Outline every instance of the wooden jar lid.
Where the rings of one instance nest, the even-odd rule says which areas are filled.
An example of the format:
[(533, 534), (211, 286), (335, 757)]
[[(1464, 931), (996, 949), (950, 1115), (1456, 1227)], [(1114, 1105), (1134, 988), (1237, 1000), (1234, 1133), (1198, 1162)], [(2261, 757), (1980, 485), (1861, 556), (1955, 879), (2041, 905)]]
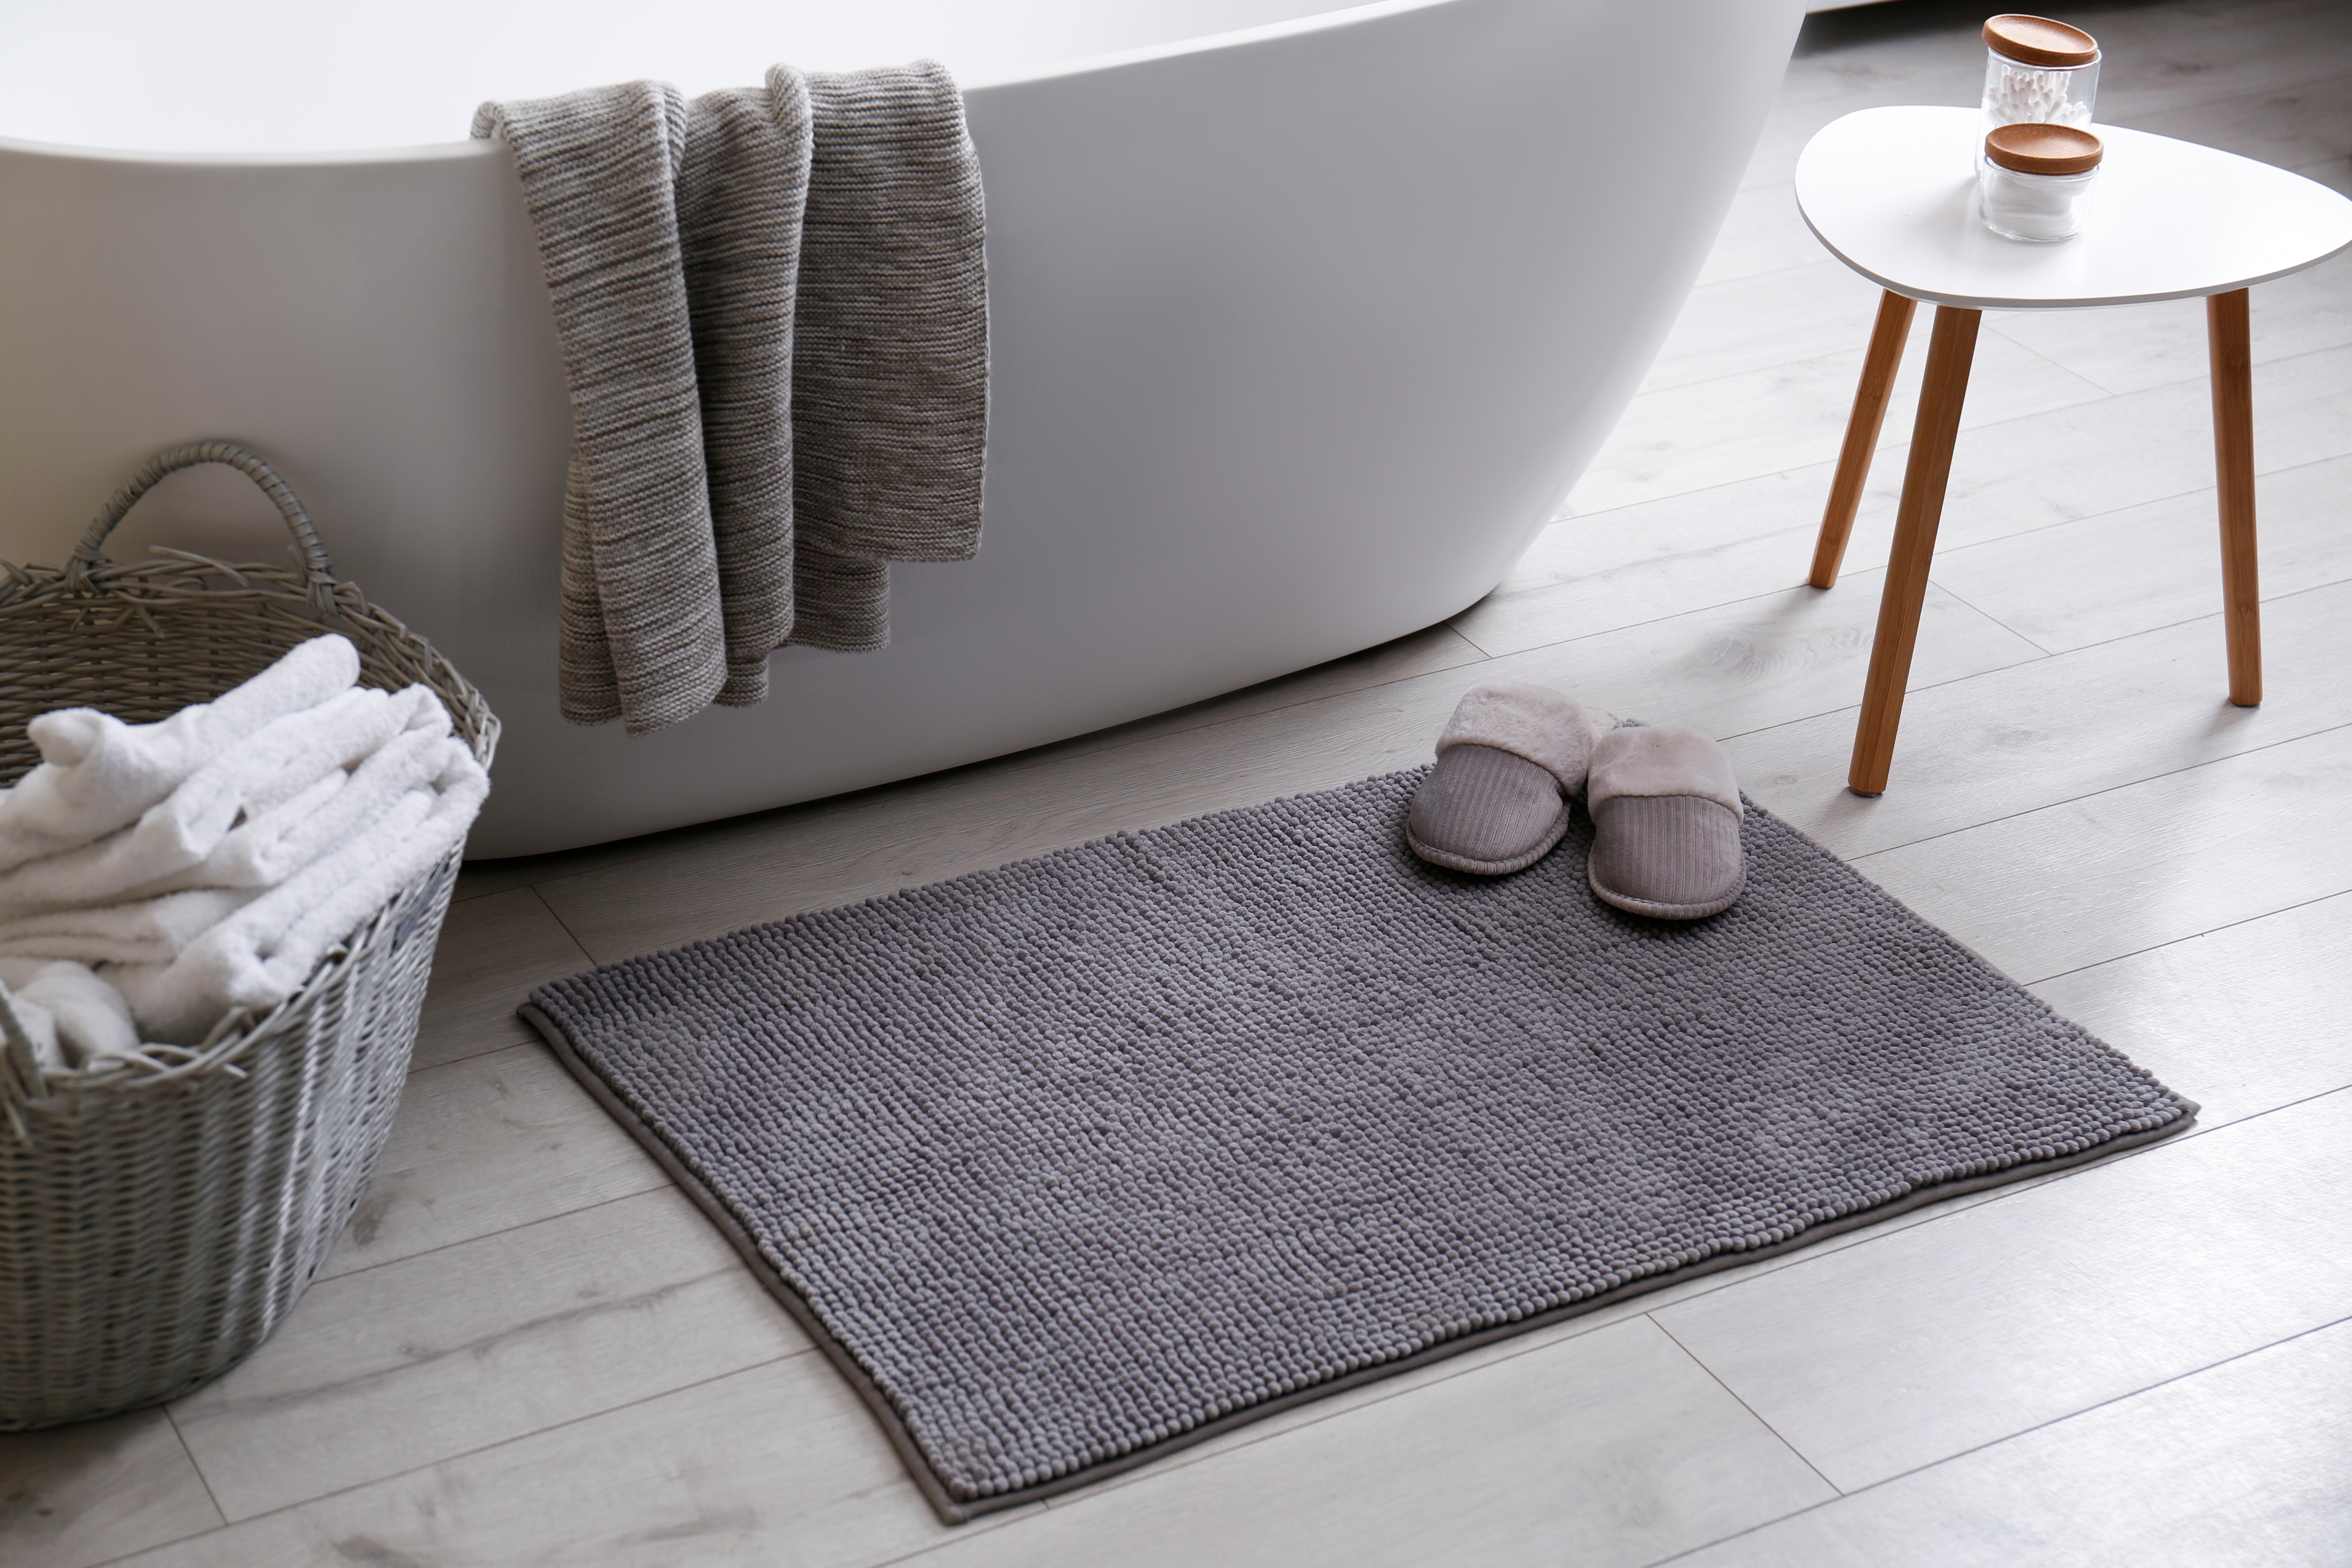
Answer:
[(1989, 47), (2006, 58), (2024, 65), (2046, 68), (2074, 68), (2091, 64), (2099, 58), (2099, 48), (2092, 36), (2076, 27), (2047, 18), (2020, 14), (2004, 14), (1992, 16), (1983, 25), (1982, 36)]
[(1990, 162), (2016, 172), (2049, 175), (2083, 174), (2096, 167), (2103, 158), (2103, 144), (2095, 134), (2079, 129), (2046, 123), (2018, 123), (1998, 127), (1986, 136), (1985, 153)]

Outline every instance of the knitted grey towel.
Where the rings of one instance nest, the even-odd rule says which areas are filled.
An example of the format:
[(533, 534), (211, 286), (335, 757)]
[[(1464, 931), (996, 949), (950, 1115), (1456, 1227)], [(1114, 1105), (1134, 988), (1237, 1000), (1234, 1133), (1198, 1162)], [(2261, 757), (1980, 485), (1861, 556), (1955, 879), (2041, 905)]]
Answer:
[(553, 300), (574, 419), (565, 510), (560, 681), (562, 711), (576, 723), (622, 718), (638, 733), (688, 717), (710, 701), (744, 706), (765, 696), (767, 655), (788, 641), (853, 651), (887, 642), (887, 561), (967, 559), (977, 549), (985, 439), (987, 348), (982, 186), (953, 79), (935, 62), (835, 76), (774, 68), (764, 89), (712, 91), (688, 102), (668, 85), (646, 81), (481, 107), (473, 134), (502, 134), (514, 154)]

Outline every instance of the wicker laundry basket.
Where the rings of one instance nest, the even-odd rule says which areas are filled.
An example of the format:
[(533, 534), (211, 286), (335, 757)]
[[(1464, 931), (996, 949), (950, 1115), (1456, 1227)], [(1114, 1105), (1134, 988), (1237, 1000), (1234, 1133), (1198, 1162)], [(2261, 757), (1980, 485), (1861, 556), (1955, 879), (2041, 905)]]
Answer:
[[(333, 950), (291, 997), (260, 1018), (234, 1015), (195, 1049), (154, 1048), (152, 1061), (43, 1077), (12, 1017), (0, 1022), (0, 1430), (20, 1430), (107, 1415), (173, 1398), (229, 1368), (261, 1342), (310, 1283), (361, 1199), (386, 1136), (407, 1067), (434, 949), (462, 852), (456, 849)], [(13, 783), (39, 760), (25, 731), (30, 718), (54, 708), (93, 705), (131, 722), (153, 721), (244, 682), (298, 643), (331, 629), (356, 645), (364, 685), (394, 689), (420, 681), (438, 692), (459, 734), (487, 765), (499, 728), (477, 691), (427, 643), (333, 576), (315, 530), (285, 483), (252, 453), (208, 441), (159, 454), (108, 501), (64, 569), (8, 566), (0, 591), (0, 782)], [(244, 471), (275, 501), (295, 538), (300, 568), (227, 565), (173, 551), (135, 564), (109, 564), (100, 550), (109, 531), (144, 491), (176, 468), (216, 461)]]

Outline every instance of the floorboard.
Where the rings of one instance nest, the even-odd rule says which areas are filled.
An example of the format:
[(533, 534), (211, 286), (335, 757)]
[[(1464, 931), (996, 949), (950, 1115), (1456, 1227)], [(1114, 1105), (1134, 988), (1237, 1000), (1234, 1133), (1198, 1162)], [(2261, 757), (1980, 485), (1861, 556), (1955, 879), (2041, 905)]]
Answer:
[[(2203, 381), (2210, 370), (2205, 305), (2192, 299), (2080, 311), (2012, 311), (1989, 315), (1986, 327), (2112, 392), (2126, 393), (2179, 382)], [(2252, 362), (2258, 366), (2352, 342), (2352, 256), (2341, 256), (2304, 272), (2261, 285), (2249, 292)], [(2259, 369), (2253, 378), (2258, 398), (2268, 398), (2268, 379)]]
[[(1795, 464), (1833, 460), (1839, 451), (1867, 339), (1873, 296), (1864, 290), (1847, 347), (1765, 369), (1639, 393), (1577, 488), (1573, 502), (1579, 511), (1603, 510), (1782, 470)], [(2105, 390), (1995, 332), (1979, 337), (1961, 425), (1963, 445), (1969, 431), (2029, 415), (2043, 415), (2104, 398)], [(1916, 352), (1906, 356), (1890, 407), (1914, 407), (1926, 355)], [(1906, 439), (1909, 421), (1890, 413), (1881, 444)]]
[(0, 1435), (0, 1543), (10, 1568), (77, 1568), (219, 1527), (223, 1519), (164, 1411), (152, 1409), (110, 1419), (32, 1434)]
[(1118, 1490), (1056, 1500), (1020, 1527), (933, 1549), (913, 1560), (928, 1568), (1117, 1563), (1127, 1568), (1203, 1563), (1285, 1565), (1303, 1562), (1410, 1565), (1444, 1562), (1633, 1568), (1759, 1512), (1776, 1515), (1830, 1497), (1832, 1489), (1645, 1316), (1286, 1433), (1277, 1438), (1191, 1464), (1174, 1464)]
[(433, 979), (420, 1023), (413, 1063), (421, 1069), (508, 1048), (535, 1038), (513, 1014), (518, 992), (584, 968), (591, 961), (530, 888), (523, 886), (456, 900), (448, 911), (436, 952)]
[[(2214, 494), (2201, 490), (1937, 555), (1933, 578), (1948, 592), (2045, 649), (2060, 653), (2217, 613), (2222, 603), (2218, 568), (2219, 522)], [(2352, 456), (2267, 474), (2258, 485), (2261, 589), (2265, 600), (2352, 580), (2352, 533), (2345, 499), (2352, 494)]]
[(171, 1406), (173, 1420), (226, 1516), (236, 1521), (398, 1473), (810, 1349), (810, 1342), (682, 1194), (665, 1188), (318, 1283), (261, 1354)]
[(2266, 605), (2278, 700), (2250, 710), (2228, 704), (2224, 637), (2218, 615), (1915, 692), (1908, 698), (1895, 755), (1895, 786), (1874, 799), (1844, 790), (1858, 708), (1740, 735), (1726, 743), (1748, 794), (1832, 851), (1850, 858), (1944, 837), (2352, 724), (2352, 686), (2338, 676), (2352, 657), (2352, 585), (2337, 585)]
[[(441, 1568), (581, 1568), (591, 1563), (650, 1568), (721, 1562), (806, 1568), (862, 1568), (896, 1560), (946, 1537), (866, 1411), (819, 1354), (789, 1356), (247, 1521), (127, 1560), (140, 1568), (311, 1568), (343, 1563)], [(1017, 1515), (961, 1527), (973, 1534), (1023, 1521)]]
[[(603, 963), (814, 908), (866, 898), (1129, 829), (1167, 824), (1202, 812), (1257, 803), (1426, 762), (1430, 743), (1464, 689), (1486, 678), (1558, 683), (1633, 714), (1729, 734), (1825, 711), (1854, 700), (1865, 666), (1876, 579), (1864, 574), (1843, 599), (1800, 589), (1415, 678), (1037, 766), (1002, 764), (819, 816), (788, 816), (698, 839), (656, 860), (635, 860), (539, 884), (539, 891), (587, 952)], [(2030, 643), (1939, 593), (1928, 596), (1916, 679), (1929, 684), (2042, 656)]]
[(2352, 893), (2324, 899), (2041, 982), (2032, 988), (2049, 1005), (2109, 1042), (2167, 1083), (2180, 1085), (2200, 1101), (2200, 1126), (2212, 1127), (2335, 1091), (2352, 1082), (2352, 969), (2343, 960), (2352, 950)]
[[(2352, 797), (2352, 728), (2331, 730), (1854, 859), (1856, 868), (2011, 975), (2028, 983), (2352, 889), (2352, 834), (2345, 831), (2345, 802)], [(1901, 787), (1903, 762), (1898, 752), (1893, 789)]]
[(2198, 1564), (2198, 1568), (2270, 1568), (2335, 1563), (2352, 1558), (2352, 1474), (2343, 1458), (2352, 1448), (2352, 1323), (2338, 1322), (1871, 1489), (1673, 1562), (1680, 1568), (2109, 1568), (2117, 1563)]
[(669, 1184), (659, 1165), (581, 1088), (544, 1045), (535, 1040), (502, 1051), (413, 1073), (368, 1194), (321, 1274), (330, 1279)]
[(2339, 1243), (2352, 1225), (2352, 1091), (2343, 1091), (2197, 1134), (1859, 1247), (1810, 1259), (1654, 1314), (1673, 1336), (1842, 1491), (1867, 1486), (2338, 1321), (2352, 1300), (2352, 1258)]

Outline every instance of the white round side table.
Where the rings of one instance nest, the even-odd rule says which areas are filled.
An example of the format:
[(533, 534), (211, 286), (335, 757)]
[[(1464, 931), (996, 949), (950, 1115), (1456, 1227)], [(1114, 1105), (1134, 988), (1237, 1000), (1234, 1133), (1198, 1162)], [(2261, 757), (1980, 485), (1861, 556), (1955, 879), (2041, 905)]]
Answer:
[(2208, 305), (2231, 701), (2251, 707), (2262, 700), (2247, 289), (2314, 265), (2352, 245), (2352, 201), (2310, 180), (2252, 160), (2167, 137), (2096, 125), (2105, 149), (2084, 232), (2067, 241), (2042, 244), (2008, 240), (1986, 229), (1976, 214), (1975, 157), (1982, 134), (1975, 109), (1894, 106), (1851, 113), (1812, 137), (1794, 175), (1798, 204), (1813, 234), (1841, 260), (1884, 289), (1809, 579), (1818, 588), (1834, 584), (1916, 301), (1937, 307), (1848, 780), (1854, 793), (1873, 796), (1885, 789), (1981, 311), (2095, 307), (2203, 296)]

